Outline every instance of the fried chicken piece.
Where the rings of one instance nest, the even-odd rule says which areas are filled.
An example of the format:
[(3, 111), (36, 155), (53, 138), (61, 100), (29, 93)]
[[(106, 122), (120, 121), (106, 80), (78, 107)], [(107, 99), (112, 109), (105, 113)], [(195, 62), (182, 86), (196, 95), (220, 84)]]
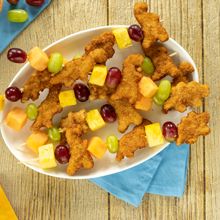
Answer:
[(88, 130), (88, 126), (86, 122), (86, 110), (82, 110), (78, 112), (70, 112), (66, 118), (62, 119), (61, 123), (61, 127), (64, 129), (65, 133), (66, 140), (70, 147), (70, 155), (71, 155), (67, 169), (67, 173), (70, 175), (74, 175), (81, 167), (88, 169), (93, 168), (94, 164), (93, 160), (90, 154), (87, 150), (88, 141), (82, 139), (82, 135), (86, 133)]
[(141, 26), (144, 34), (144, 39), (142, 43), (142, 45), (145, 50), (149, 48), (152, 44), (158, 40), (159, 40), (162, 42), (167, 41), (169, 38), (168, 34), (163, 26), (161, 25), (160, 20), (158, 15), (154, 13), (149, 13), (148, 11), (148, 7), (147, 3), (141, 2), (137, 3), (136, 3), (134, 7), (134, 13), (135, 17)]
[(144, 58), (141, 54), (133, 54), (128, 56), (125, 60), (123, 65), (122, 76), (122, 80), (118, 86), (115, 93), (111, 96), (112, 101), (113, 100), (126, 99), (132, 104), (133, 104), (137, 101), (138, 95), (138, 83), (143, 75), (142, 71), (141, 66), (143, 62)]
[(62, 107), (60, 105), (58, 96), (62, 86), (61, 85), (57, 85), (52, 87), (49, 89), (49, 92), (46, 98), (40, 105), (38, 108), (38, 115), (35, 121), (32, 125), (31, 129), (34, 131), (37, 131), (44, 127), (49, 128), (53, 127), (52, 126), (52, 120), (54, 115), (62, 111)]
[(143, 119), (142, 117), (127, 100), (123, 99), (119, 100), (113, 100), (109, 99), (109, 103), (114, 107), (118, 118), (118, 128), (119, 132), (124, 133), (131, 123), (137, 125), (141, 124)]
[(179, 76), (181, 75), (181, 71), (180, 70), (174, 63), (171, 57), (169, 56), (167, 48), (157, 43), (155, 43), (147, 50), (145, 50), (145, 55), (151, 58), (155, 68), (155, 70), (152, 76), (151, 75), (152, 80), (156, 81), (161, 79), (167, 75), (169, 75), (174, 78)]
[(184, 112), (188, 106), (194, 107), (198, 107), (202, 105), (202, 101), (201, 99), (208, 96), (209, 94), (209, 89), (208, 85), (203, 85), (197, 82), (193, 81), (192, 81), (188, 83), (181, 82), (176, 85), (177, 86), (172, 87), (171, 94), (169, 98), (164, 104), (163, 109), (166, 111), (173, 109), (180, 112)]
[(107, 85), (101, 86), (100, 86), (89, 84), (90, 95), (89, 99), (91, 100), (102, 99), (107, 99), (115, 90), (116, 89), (112, 89), (106, 86)]
[(178, 84), (180, 82), (185, 82), (185, 83), (189, 82), (189, 78), (190, 74), (192, 74), (194, 71), (194, 67), (192, 66), (193, 65), (185, 61), (184, 61), (180, 63), (179, 67), (180, 71), (181, 71), (179, 76), (173, 79), (172, 85), (174, 86)]
[(194, 112), (190, 112), (187, 116), (182, 118), (181, 122), (178, 125), (178, 137), (176, 143), (178, 145), (180, 145), (184, 143), (191, 144), (195, 143), (197, 141), (198, 137), (202, 135), (203, 136), (207, 135), (210, 133), (210, 129), (207, 124), (208, 124), (210, 117), (208, 112), (198, 113)]
[(145, 133), (145, 128), (143, 127), (152, 123), (144, 118), (143, 123), (138, 126), (134, 127), (134, 129), (130, 132), (126, 134), (120, 139), (119, 144), (119, 149), (117, 153), (116, 158), (117, 161), (121, 161), (124, 157), (126, 157), (130, 158), (134, 156), (134, 152), (139, 149), (141, 149), (147, 147), (147, 141)]
[(23, 87), (22, 102), (29, 101), (27, 100), (32, 99), (33, 101), (37, 100), (39, 96), (41, 91), (42, 91), (46, 88), (50, 88), (51, 86), (50, 82), (51, 74), (47, 69), (45, 70), (40, 72), (38, 71), (34, 72), (30, 77), (25, 83)]

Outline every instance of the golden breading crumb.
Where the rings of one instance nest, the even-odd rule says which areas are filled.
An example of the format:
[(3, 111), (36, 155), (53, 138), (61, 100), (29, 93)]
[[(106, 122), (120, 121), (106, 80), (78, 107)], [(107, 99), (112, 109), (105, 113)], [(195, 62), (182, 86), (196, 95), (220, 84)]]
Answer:
[(58, 113), (62, 111), (62, 107), (60, 105), (58, 96), (61, 89), (61, 85), (57, 85), (52, 87), (49, 89), (49, 92), (46, 98), (40, 105), (38, 108), (38, 115), (31, 128), (33, 131), (37, 131), (44, 127), (49, 128), (53, 127), (52, 122), (53, 116)]
[(117, 161), (121, 161), (124, 157), (128, 157), (129, 158), (134, 156), (134, 152), (139, 149), (141, 149), (147, 147), (147, 141), (145, 133), (145, 129), (144, 126), (150, 124), (151, 124), (151, 122), (145, 119), (144, 119), (141, 125), (134, 127), (134, 129), (130, 132), (126, 134), (120, 139), (119, 144), (119, 149), (117, 153), (116, 158)]
[(205, 112), (201, 113), (191, 112), (185, 117), (183, 117), (181, 121), (178, 125), (178, 137), (176, 143), (178, 145), (180, 145), (184, 143), (191, 144), (195, 143), (197, 141), (198, 137), (202, 135), (203, 136), (207, 135), (210, 133), (210, 129), (207, 124), (208, 124), (210, 118), (209, 113)]
[(125, 60), (123, 65), (122, 76), (122, 80), (118, 86), (115, 92), (111, 97), (112, 100), (126, 99), (132, 104), (133, 104), (137, 101), (138, 95), (138, 83), (143, 75), (142, 71), (140, 72), (139, 73), (139, 68), (140, 68), (143, 62), (144, 58), (141, 54), (133, 54), (128, 56)]
[(169, 98), (164, 104), (163, 109), (166, 111), (173, 109), (180, 112), (184, 112), (188, 106), (193, 107), (198, 107), (202, 105), (202, 101), (201, 99), (208, 96), (209, 94), (209, 87), (206, 85), (204, 85), (194, 81), (192, 81), (188, 83), (181, 82), (176, 85), (177, 86), (172, 87), (171, 94)]
[(109, 99), (109, 103), (114, 107), (117, 115), (118, 121), (118, 128), (119, 132), (124, 133), (131, 124), (137, 125), (141, 124), (143, 119), (142, 117), (127, 100), (123, 99), (119, 100), (113, 100)]
[(134, 13), (135, 17), (141, 26), (144, 34), (144, 39), (142, 43), (142, 45), (145, 50), (149, 48), (152, 44), (158, 40), (159, 40), (162, 42), (167, 41), (169, 38), (168, 34), (164, 27), (161, 26), (160, 20), (158, 15), (154, 13), (149, 13), (148, 11), (148, 7), (147, 3), (141, 2), (137, 3), (136, 3), (134, 7)]
[(112, 89), (106, 86), (107, 85), (101, 86), (93, 85), (91, 84), (87, 84), (89, 85), (90, 95), (89, 99), (92, 100), (103, 99), (107, 99), (114, 91), (114, 89)]

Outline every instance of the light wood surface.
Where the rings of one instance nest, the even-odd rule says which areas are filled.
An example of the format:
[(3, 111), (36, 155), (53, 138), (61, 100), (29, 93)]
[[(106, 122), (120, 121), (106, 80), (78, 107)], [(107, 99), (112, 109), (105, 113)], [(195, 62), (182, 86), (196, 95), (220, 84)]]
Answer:
[[(144, 219), (155, 220), (168, 220), (173, 219), (184, 220), (188, 219), (193, 220), (216, 220), (220, 219), (220, 134), (220, 110), (219, 106), (220, 96), (220, 85), (219, 81), (220, 67), (220, 0), (193, 0), (189, 1), (179, 0), (148, 1), (151, 10), (159, 13), (164, 21), (164, 26), (168, 29), (170, 36), (176, 39), (192, 56), (198, 68), (200, 75), (200, 81), (209, 84), (211, 89), (211, 95), (203, 105), (203, 109), (211, 113), (211, 125), (212, 133), (206, 138), (201, 138), (197, 144), (191, 146), (190, 161), (186, 191), (182, 198), (164, 197), (153, 195), (145, 195), (143, 204), (138, 208), (134, 208), (110, 195), (86, 180), (73, 181), (56, 179), (38, 174), (18, 163), (6, 147), (1, 137), (0, 141), (0, 181), (20, 220), (93, 220), (117, 219), (134, 220)], [(19, 47), (27, 50), (36, 45), (44, 47), (56, 40), (71, 33), (88, 28), (109, 24), (130, 24), (135, 22), (132, 12), (134, 1), (130, 0), (62, 0), (53, 0), (50, 5), (9, 47)], [(6, 50), (0, 57), (0, 94), (5, 89), (21, 65), (11, 63), (6, 59)]]

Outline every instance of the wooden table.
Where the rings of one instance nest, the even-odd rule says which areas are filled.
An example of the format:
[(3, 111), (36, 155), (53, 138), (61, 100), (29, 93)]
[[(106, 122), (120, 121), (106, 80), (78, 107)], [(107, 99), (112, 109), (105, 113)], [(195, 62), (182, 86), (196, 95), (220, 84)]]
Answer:
[[(200, 75), (200, 81), (209, 84), (211, 88), (211, 95), (201, 109), (210, 111), (212, 119), (210, 125), (213, 132), (206, 138), (200, 138), (197, 144), (191, 146), (190, 162), (186, 192), (181, 199), (165, 197), (154, 195), (146, 195), (142, 204), (139, 208), (135, 208), (117, 199), (86, 180), (79, 180), (73, 181), (57, 179), (38, 174), (18, 163), (0, 138), (0, 182), (5, 190), (20, 220), (80, 220), (88, 219), (92, 220), (123, 219), (129, 220), (150, 219), (176, 219), (209, 220), (220, 219), (220, 133), (220, 110), (219, 106), (220, 92), (219, 76), (220, 68), (220, 0), (193, 0), (189, 1), (179, 0), (167, 0), (155, 1), (149, 1), (151, 11), (158, 12), (164, 21), (164, 26), (168, 29), (170, 36), (174, 38), (188, 50), (197, 65)], [(53, 0), (51, 4), (9, 47), (19, 47), (27, 50), (36, 45), (43, 48), (54, 41), (77, 31), (98, 26), (110, 24), (131, 24), (136, 22), (132, 13), (134, 1), (124, 0)], [(2, 93), (17, 71), (21, 66), (8, 62), (5, 51), (0, 57), (0, 90)]]

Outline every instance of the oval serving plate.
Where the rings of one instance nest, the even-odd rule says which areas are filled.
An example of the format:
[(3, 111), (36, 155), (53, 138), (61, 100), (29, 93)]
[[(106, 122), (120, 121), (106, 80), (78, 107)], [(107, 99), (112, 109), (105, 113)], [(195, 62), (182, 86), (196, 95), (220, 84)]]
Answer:
[[(36, 165), (32, 165), (28, 161), (36, 156), (31, 153), (28, 149), (24, 152), (20, 150), (24, 145), (25, 141), (30, 133), (29, 127), (31, 126), (30, 120), (20, 132), (14, 132), (3, 123), (2, 122), (1, 129), (2, 136), (7, 146), (13, 155), (26, 166), (40, 173), (51, 176), (69, 179), (86, 179), (99, 177), (116, 173), (123, 171), (138, 165), (148, 160), (157, 154), (169, 145), (169, 143), (165, 143), (164, 145), (151, 148), (146, 148), (137, 151), (132, 159), (125, 159), (120, 162), (115, 161), (115, 154), (106, 153), (104, 157), (100, 160), (95, 159), (95, 164), (93, 169), (87, 170), (80, 170), (73, 176), (68, 176), (65, 171), (66, 169), (66, 165), (58, 165), (58, 167), (54, 169), (43, 170)], [(128, 27), (124, 25), (114, 25), (112, 26), (104, 26), (86, 30), (75, 33), (61, 39), (55, 42), (44, 49), (47, 53), (58, 52), (62, 53), (65, 58), (69, 60), (78, 54), (83, 54), (85, 44), (89, 42), (94, 37), (105, 31), (109, 31), (115, 28), (122, 27)], [(181, 114), (174, 111), (169, 112), (169, 114), (161, 114), (161, 108), (154, 105), (152, 110), (148, 112), (141, 112), (142, 115), (153, 122), (160, 122), (161, 124), (166, 121), (171, 120), (176, 123), (180, 122), (180, 118), (187, 114), (186, 112)], [(177, 42), (170, 38), (167, 42), (163, 43), (169, 50), (170, 53), (177, 52), (177, 55), (173, 58), (176, 63), (184, 60), (189, 62), (193, 65), (195, 70), (192, 76), (192, 80), (198, 81), (198, 73), (194, 62), (190, 56)], [(139, 43), (133, 42), (133, 46), (126, 49), (119, 50), (115, 44), (115, 53), (112, 59), (108, 60), (107, 67), (118, 66), (121, 70), (124, 59), (129, 55), (133, 53), (139, 53), (144, 54)], [(94, 101), (90, 102), (88, 101), (84, 103), (78, 103), (76, 106), (65, 108), (63, 112), (59, 114), (55, 117), (55, 121), (66, 115), (70, 111), (76, 111), (84, 108), (87, 110), (97, 108), (99, 109), (106, 101)], [(16, 75), (10, 84), (21, 88), (26, 80), (33, 71), (28, 62), (20, 70)], [(108, 124), (103, 128), (95, 132), (90, 132), (86, 137), (97, 135), (105, 140), (108, 135), (115, 134), (120, 138), (122, 135), (117, 130), (117, 122), (112, 124)], [(22, 104), (20, 102), (14, 103), (6, 101), (4, 110), (2, 113), (3, 120), (8, 112), (13, 106), (20, 106), (24, 108), (28, 103)], [(39, 104), (46, 96), (47, 91), (43, 91), (38, 99), (35, 103)], [(127, 132), (133, 129), (131, 125)]]

